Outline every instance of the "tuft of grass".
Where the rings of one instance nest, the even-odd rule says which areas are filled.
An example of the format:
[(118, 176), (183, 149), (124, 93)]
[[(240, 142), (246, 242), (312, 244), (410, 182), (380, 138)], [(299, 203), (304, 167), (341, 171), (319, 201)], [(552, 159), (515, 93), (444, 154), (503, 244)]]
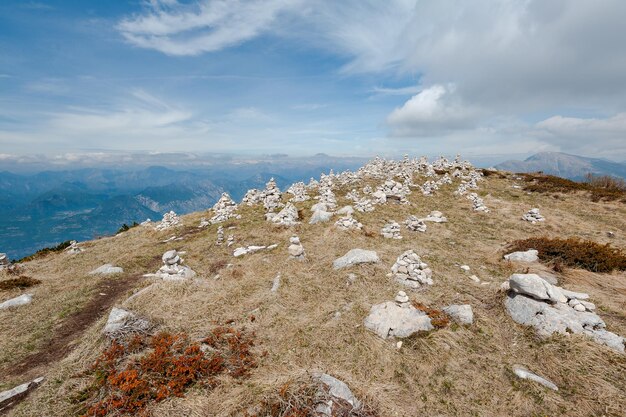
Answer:
[(12, 260), (11, 263), (21, 263), (30, 261), (41, 258), (50, 254), (60, 252), (67, 248), (71, 245), (71, 241), (67, 240), (55, 246), (43, 248), (39, 250), (33, 254), (25, 257), (18, 260)]
[(609, 273), (615, 270), (626, 271), (626, 256), (620, 249), (611, 247), (609, 243), (604, 245), (595, 242), (576, 238), (560, 239), (558, 238), (552, 239), (545, 237), (537, 237), (520, 240), (513, 241), (507, 248), (507, 251), (525, 251), (531, 249), (537, 249), (540, 260), (545, 263), (550, 263), (554, 265), (556, 270), (562, 270), (563, 266), (575, 267), (585, 269), (594, 272)]
[(22, 275), (17, 278), (13, 278), (1, 281), (0, 282), (0, 291), (6, 291), (17, 288), (18, 289), (23, 289), (28, 288), (32, 286), (40, 284), (41, 282), (40, 280), (29, 277)]
[(245, 378), (257, 364), (251, 350), (254, 345), (254, 335), (245, 333), (230, 327), (216, 327), (202, 342), (191, 342), (185, 333), (173, 334), (162, 332), (148, 339), (144, 336), (136, 335), (122, 344), (116, 340), (104, 351), (89, 370), (94, 380), (91, 386), (79, 393), (75, 398), (76, 402), (89, 403), (82, 416), (129, 415), (143, 415), (149, 405), (174, 397), (183, 397), (188, 388), (196, 383), (200, 383), (209, 388), (216, 386), (218, 382), (217, 377), (222, 374), (227, 374), (234, 378)]

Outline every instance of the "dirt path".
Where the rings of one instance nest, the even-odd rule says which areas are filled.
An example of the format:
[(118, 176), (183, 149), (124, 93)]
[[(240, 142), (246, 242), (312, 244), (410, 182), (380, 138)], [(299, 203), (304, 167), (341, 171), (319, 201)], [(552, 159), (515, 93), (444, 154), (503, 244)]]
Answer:
[[(94, 297), (78, 312), (68, 317), (55, 328), (53, 337), (37, 351), (24, 358), (18, 363), (5, 367), (0, 373), (9, 376), (26, 376), (34, 370), (48, 365), (64, 358), (73, 348), (72, 343), (81, 336), (86, 329), (110, 310), (119, 297), (133, 287), (142, 279), (142, 275), (138, 274), (122, 278), (105, 280), (96, 287)], [(107, 295), (99, 295), (102, 293)]]

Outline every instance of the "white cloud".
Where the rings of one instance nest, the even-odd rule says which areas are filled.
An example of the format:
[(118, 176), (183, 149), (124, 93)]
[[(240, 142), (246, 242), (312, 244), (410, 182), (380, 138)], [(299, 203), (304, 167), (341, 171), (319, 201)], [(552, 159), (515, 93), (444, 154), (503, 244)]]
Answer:
[(397, 108), (388, 116), (387, 121), (391, 128), (393, 136), (415, 137), (445, 134), (456, 130), (472, 128), (480, 112), (463, 104), (454, 93), (455, 89), (453, 85), (433, 85), (410, 98), (402, 107)]
[(170, 0), (166, 2), (160, 1), (152, 1), (146, 13), (122, 20), (118, 25), (118, 29), (129, 42), (137, 46), (156, 50), (169, 55), (196, 55), (207, 52), (214, 52), (249, 40), (267, 31), (281, 12), (296, 7), (301, 0), (218, 0), (204, 1), (189, 5)]

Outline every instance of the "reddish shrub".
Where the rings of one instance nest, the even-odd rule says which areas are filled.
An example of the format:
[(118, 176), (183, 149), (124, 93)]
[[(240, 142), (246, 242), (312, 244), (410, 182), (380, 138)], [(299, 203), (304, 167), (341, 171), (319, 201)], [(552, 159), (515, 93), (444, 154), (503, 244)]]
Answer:
[(443, 328), (449, 325), (450, 321), (449, 316), (444, 312), (427, 306), (423, 304), (416, 301), (412, 301), (411, 303), (415, 308), (424, 312), (431, 318), (431, 324), (436, 328)]
[[(95, 378), (93, 385), (86, 391), (89, 395), (81, 395), (92, 400), (83, 416), (104, 416), (110, 414), (145, 415), (145, 409), (150, 403), (162, 401), (170, 397), (183, 397), (186, 390), (197, 382), (207, 386), (212, 386), (216, 383), (215, 376), (226, 373), (236, 378), (246, 377), (256, 364), (251, 349), (253, 345), (253, 336), (229, 327), (216, 327), (203, 342), (191, 342), (186, 334), (159, 333), (148, 340), (144, 337), (136, 335), (124, 345), (115, 341), (101, 354), (89, 371)], [(201, 348), (202, 343), (208, 344), (212, 350), (206, 355)], [(144, 352), (138, 357), (129, 358), (129, 354)]]

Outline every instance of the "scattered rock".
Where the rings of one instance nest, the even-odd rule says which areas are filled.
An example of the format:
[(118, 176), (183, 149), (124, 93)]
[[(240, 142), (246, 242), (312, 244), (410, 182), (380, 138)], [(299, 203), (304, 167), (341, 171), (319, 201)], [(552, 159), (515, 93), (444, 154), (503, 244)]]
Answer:
[(274, 278), (273, 283), (271, 288), (271, 292), (275, 294), (278, 290), (280, 286), (281, 281), (281, 277), (280, 273)]
[[(325, 390), (321, 390), (317, 395), (325, 400), (320, 401), (316, 406), (316, 416), (321, 417), (330, 417), (339, 415), (339, 411), (342, 415), (347, 412), (351, 415), (356, 412), (361, 408), (361, 403), (353, 394), (347, 385), (343, 382), (325, 373), (314, 373), (313, 377), (320, 381), (324, 386)], [(352, 408), (346, 409), (345, 402)], [(327, 396), (331, 397), (326, 399)]]
[(33, 380), (15, 387), (9, 390), (4, 391), (0, 393), (0, 412), (7, 410), (12, 407), (28, 395), (31, 391), (35, 389), (44, 381), (45, 377), (40, 377)]
[(541, 222), (545, 221), (545, 218), (539, 213), (539, 209), (537, 208), (532, 208), (525, 214), (522, 217), (523, 220), (530, 222), (534, 224), (537, 222)]
[(558, 387), (552, 382), (533, 373), (532, 373), (523, 367), (519, 365), (513, 365), (513, 371), (515, 375), (522, 379), (526, 379), (534, 381), (546, 387), (555, 391), (558, 391)]
[(394, 264), (391, 268), (391, 274), (388, 275), (393, 277), (402, 284), (412, 288), (419, 288), (424, 285), (432, 285), (433, 283), (431, 270), (426, 263), (422, 262), (419, 256), (412, 250), (408, 250), (399, 256)]
[(99, 274), (102, 275), (119, 274), (124, 272), (123, 268), (115, 266), (111, 264), (105, 264), (94, 270), (89, 273), (91, 275), (95, 275)]
[(372, 306), (369, 314), (364, 321), (364, 326), (368, 329), (373, 331), (381, 338), (395, 337), (404, 338), (420, 331), (429, 331), (434, 329), (429, 318), (426, 313), (413, 307), (408, 301), (408, 298), (402, 290), (396, 297), (396, 301), (390, 301)]
[(65, 252), (72, 254), (76, 254), (84, 252), (84, 249), (79, 246), (77, 241), (73, 240), (69, 243), (71, 244), (65, 249)]
[(140, 318), (133, 313), (127, 310), (115, 307), (113, 307), (110, 313), (103, 331), (104, 334), (111, 339), (120, 339), (130, 334), (142, 333), (148, 331), (151, 326), (147, 320)]
[(343, 256), (335, 260), (333, 264), (334, 269), (338, 269), (354, 265), (365, 263), (376, 263), (380, 261), (380, 260), (376, 252), (356, 248), (358, 249), (353, 249), (348, 252)]
[(343, 230), (361, 230), (363, 226), (362, 224), (355, 219), (350, 215), (346, 216), (339, 219), (335, 222), (335, 225), (338, 229)]
[(273, 245), (266, 246), (262, 246), (252, 245), (245, 247), (240, 247), (235, 249), (233, 255), (233, 256), (238, 257), (248, 254), (254, 253), (263, 250), (270, 250), (274, 249), (279, 245), (275, 244), (271, 244)]
[(469, 272), (471, 268), (467, 265), (461, 265), (460, 268), (461, 269), (466, 272)]
[(421, 220), (426, 222), (426, 221), (430, 222), (441, 223), (447, 222), (447, 218), (443, 216), (443, 213), (439, 211), (433, 211), (425, 218), (421, 219)]
[(520, 251), (514, 252), (504, 255), (504, 259), (507, 260), (517, 262), (534, 262), (538, 261), (538, 251), (534, 249), (530, 249), (526, 251)]
[(473, 324), (473, 311), (471, 305), (451, 305), (442, 309), (445, 313), (449, 315), (455, 322), (465, 325), (469, 325)]
[(22, 305), (26, 305), (32, 302), (32, 300), (33, 294), (23, 294), (19, 296), (8, 300), (2, 303), (0, 303), (0, 310), (9, 309), (7, 308), (22, 306)]

